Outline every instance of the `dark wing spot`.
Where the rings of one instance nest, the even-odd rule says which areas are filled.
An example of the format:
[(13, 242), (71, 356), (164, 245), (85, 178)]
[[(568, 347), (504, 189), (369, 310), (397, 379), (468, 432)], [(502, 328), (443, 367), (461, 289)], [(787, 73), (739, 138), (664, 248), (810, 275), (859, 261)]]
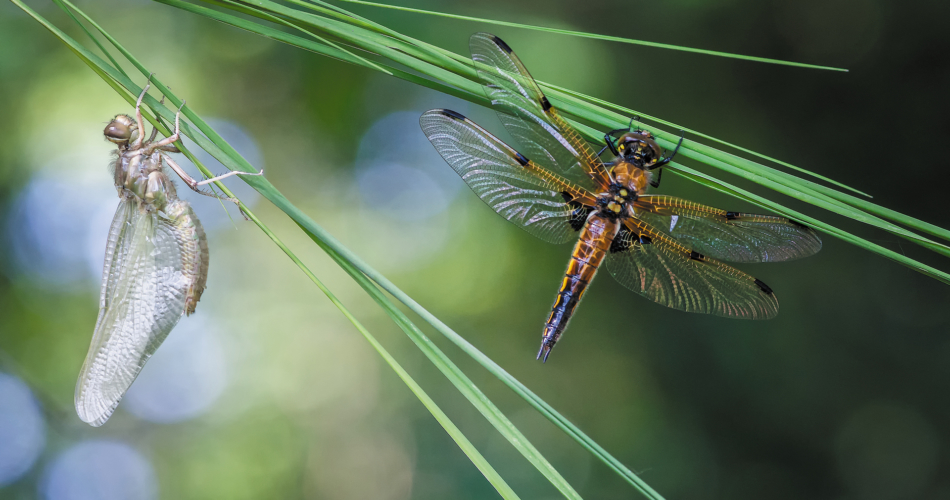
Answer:
[(511, 54), (513, 51), (503, 40), (496, 36), (492, 35), (492, 39), (493, 41), (496, 45), (507, 53)]
[(561, 195), (568, 207), (572, 209), (572, 213), (569, 222), (573, 230), (578, 231), (583, 227), (592, 209), (589, 207), (581, 203), (573, 201), (574, 197), (569, 192), (560, 192)]
[(691, 251), (689, 258), (693, 260), (700, 261), (704, 261), (706, 260), (706, 256), (695, 251)]
[(466, 120), (465, 116), (459, 113), (452, 110), (442, 109), (438, 111), (444, 115), (454, 119), (462, 121)]
[(629, 250), (637, 239), (632, 232), (625, 227), (621, 227), (613, 240), (609, 249), (610, 253), (615, 253)]
[(809, 227), (803, 224), (791, 219), (787, 219), (789, 223), (803, 229), (810, 229)]
[(767, 294), (772, 295), (773, 293), (772, 289), (767, 285), (759, 279), (755, 279), (754, 282), (757, 286), (759, 286), (761, 290)]
[(645, 245), (646, 244), (652, 244), (652, 239), (647, 236), (643, 235), (642, 234), (639, 238), (640, 243)]
[(540, 103), (544, 111), (546, 112), (552, 108), (552, 106), (546, 97), (546, 96), (542, 95), (540, 101)]
[(729, 211), (731, 212), (726, 212), (725, 216), (727, 220), (732, 220), (736, 219), (740, 217), (740, 213), (736, 212), (733, 212)]
[(517, 152), (515, 152), (515, 158), (521, 166), (526, 166), (529, 162), (529, 160), (521, 154)]
[(568, 204), (573, 210), (570, 221), (569, 222), (573, 230), (578, 231), (582, 229), (592, 209), (582, 204), (576, 202), (572, 202)]

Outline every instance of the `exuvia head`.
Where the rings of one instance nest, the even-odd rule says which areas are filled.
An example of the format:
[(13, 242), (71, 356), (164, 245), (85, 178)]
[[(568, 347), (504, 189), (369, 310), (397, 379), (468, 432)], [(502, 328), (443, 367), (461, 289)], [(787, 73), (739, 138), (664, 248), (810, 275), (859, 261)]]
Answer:
[(622, 158), (626, 161), (638, 164), (645, 167), (656, 163), (662, 156), (662, 150), (655, 140), (653, 135), (648, 131), (643, 130), (636, 132), (629, 132), (623, 135), (618, 141), (618, 150)]
[(134, 120), (129, 116), (124, 114), (120, 114), (115, 116), (106, 127), (103, 132), (105, 137), (111, 142), (122, 145), (127, 143), (132, 139), (133, 135), (137, 130), (137, 126)]

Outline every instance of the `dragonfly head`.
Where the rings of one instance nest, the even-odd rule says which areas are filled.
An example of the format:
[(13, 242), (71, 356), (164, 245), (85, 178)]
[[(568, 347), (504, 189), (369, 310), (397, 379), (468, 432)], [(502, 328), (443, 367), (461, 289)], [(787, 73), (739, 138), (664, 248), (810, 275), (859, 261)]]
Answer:
[(662, 155), (662, 150), (659, 145), (655, 142), (654, 137), (649, 131), (642, 130), (637, 132), (630, 132), (623, 135), (618, 141), (618, 149), (620, 156), (623, 160), (641, 167), (647, 167), (658, 162)]
[(132, 138), (134, 132), (136, 131), (137, 127), (133, 119), (127, 115), (119, 114), (108, 124), (104, 130), (105, 137), (111, 142), (121, 145), (128, 143)]

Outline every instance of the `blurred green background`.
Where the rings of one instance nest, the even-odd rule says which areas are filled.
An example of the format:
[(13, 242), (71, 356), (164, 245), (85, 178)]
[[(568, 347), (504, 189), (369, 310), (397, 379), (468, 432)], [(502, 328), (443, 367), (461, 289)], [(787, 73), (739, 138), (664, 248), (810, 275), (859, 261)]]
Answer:
[[(452, 107), (506, 138), (494, 113), (396, 79), (298, 50), (157, 3), (113, 0), (77, 2), (249, 159), (300, 208), (580, 427), (668, 499), (950, 499), (950, 287), (827, 236), (819, 255), (791, 263), (741, 266), (773, 287), (783, 306), (777, 320), (748, 322), (681, 313), (652, 304), (601, 275), (547, 365), (534, 361), (542, 329), (571, 248), (545, 244), (498, 217), (475, 197), (431, 148), (417, 126), (418, 114), (431, 107)], [(105, 233), (117, 200), (106, 169), (112, 148), (100, 132), (114, 114), (132, 112), (128, 105), (53, 36), (9, 2), (0, 5), (0, 388), (0, 478), (0, 499), (172, 498), (476, 499), (496, 496), (490, 485), (351, 325), (261, 232), (212, 200), (192, 200), (210, 235), (210, 283), (196, 315), (182, 320), (105, 427), (93, 429), (78, 421), (72, 406), (74, 384), (94, 327)], [(829, 176), (869, 193), (882, 205), (948, 228), (946, 143), (950, 128), (950, 3), (940, 1), (812, 0), (796, 1), (399, 1), (399, 5), (846, 68), (849, 73), (796, 69), (512, 29), (341, 4), (351, 10), (420, 39), (467, 55), (468, 35), (484, 29), (504, 37), (537, 78), (670, 120)], [(278, 210), (261, 202), (253, 208), (393, 352), (523, 498), (558, 498), (558, 494), (445, 380), (371, 301)], [(586, 498), (637, 498), (627, 484), (434, 332), (429, 332)], [(896, 238), (765, 193), (885, 246), (946, 269), (946, 263)], [(667, 174), (660, 191), (741, 212), (755, 209)], [(51, 2), (28, 3), (84, 43), (88, 42)], [(253, 204), (254, 192), (231, 178), (241, 198)]]

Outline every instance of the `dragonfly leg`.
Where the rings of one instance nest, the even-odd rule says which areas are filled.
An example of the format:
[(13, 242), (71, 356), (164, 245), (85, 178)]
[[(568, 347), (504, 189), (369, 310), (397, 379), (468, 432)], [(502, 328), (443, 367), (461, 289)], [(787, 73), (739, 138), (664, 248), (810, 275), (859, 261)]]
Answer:
[(178, 109), (175, 116), (175, 124), (174, 131), (172, 135), (158, 142), (149, 145), (146, 154), (150, 154), (156, 149), (171, 145), (180, 139), (180, 119), (181, 109), (185, 106), (185, 101), (183, 100), (181, 105)]
[(660, 184), (663, 170), (661, 168), (657, 174), (656, 179), (650, 181), (650, 185), (654, 188), (658, 188)]
[(629, 128), (620, 128), (607, 132), (604, 136), (604, 140), (606, 145), (605, 148), (609, 148), (615, 156), (619, 156), (619, 152), (614, 142), (613, 136), (620, 132), (624, 132), (629, 131)]
[(158, 129), (157, 127), (153, 127), (152, 133), (150, 134), (149, 138), (146, 142), (146, 144), (151, 144), (155, 139), (157, 137)]
[(258, 176), (262, 176), (264, 172), (262, 168), (259, 172), (255, 173), (251, 173), (239, 171), (233, 171), (198, 182), (197, 182), (196, 186), (201, 186), (209, 184), (213, 182), (218, 181), (231, 176), (236, 175)]
[(263, 169), (256, 173), (252, 173), (236, 171), (232, 171), (225, 174), (198, 182), (184, 171), (185, 170), (167, 155), (161, 155), (169, 166), (182, 180), (189, 188), (198, 193), (207, 196), (223, 200), (231, 201), (240, 207), (240, 201), (234, 198), (219, 195), (199, 189), (201, 186), (235, 175), (250, 175), (254, 176), (263, 175)]
[[(632, 129), (632, 124), (635, 120), (639, 120), (639, 116), (635, 116), (631, 118), (630, 122), (626, 128), (619, 128), (606, 133), (604, 136), (604, 139), (606, 144), (605, 149), (608, 147), (615, 156), (619, 156), (619, 152), (614, 142), (613, 136), (618, 133), (623, 132), (628, 132)], [(603, 153), (604, 149), (600, 152)]]
[(135, 108), (136, 118), (136, 124), (138, 128), (138, 136), (134, 142), (130, 146), (131, 149), (138, 149), (142, 146), (144, 137), (144, 123), (141, 111), (141, 105), (145, 95), (150, 87), (150, 80), (153, 74), (150, 74), (146, 85), (138, 97)]
[[(151, 144), (155, 139), (157, 137), (158, 129), (157, 127), (153, 127), (152, 133), (151, 133), (149, 138), (146, 142), (146, 144)], [(160, 100), (159, 105), (163, 105), (166, 97), (163, 95)], [(161, 122), (160, 116), (156, 116), (157, 120)], [(177, 152), (179, 151), (174, 151)]]
[(681, 146), (684, 139), (685, 131), (681, 131), (681, 136), (676, 147), (671, 155), (667, 157), (662, 159), (653, 165), (649, 167), (649, 170), (654, 170), (663, 166), (671, 162), (676, 155)]

